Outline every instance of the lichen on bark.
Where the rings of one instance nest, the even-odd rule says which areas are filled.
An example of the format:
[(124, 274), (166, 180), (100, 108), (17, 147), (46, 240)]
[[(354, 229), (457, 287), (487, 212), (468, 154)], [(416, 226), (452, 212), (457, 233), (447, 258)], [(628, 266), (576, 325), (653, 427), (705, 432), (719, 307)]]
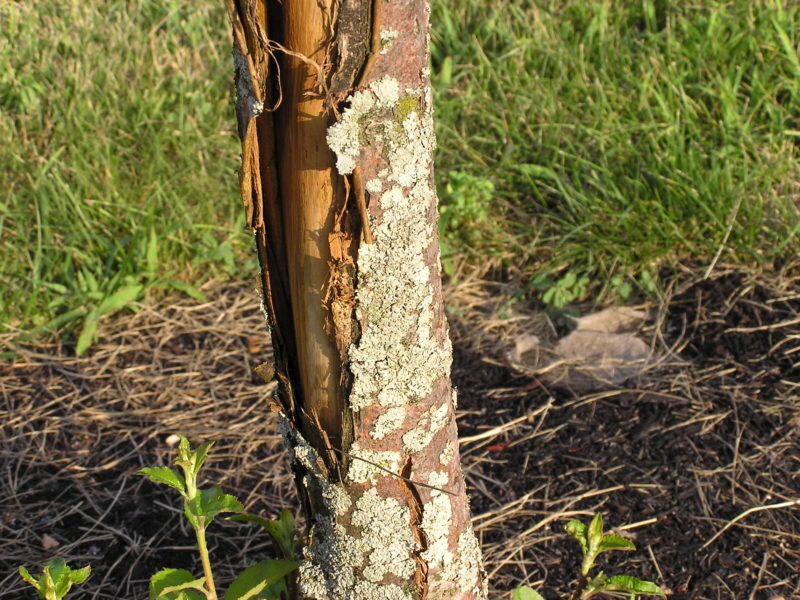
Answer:
[[(417, 550), (411, 532), (409, 508), (394, 498), (380, 496), (375, 488), (360, 490), (330, 480), (316, 451), (283, 415), (280, 420), (280, 429), (288, 448), (291, 460), (299, 465), (305, 474), (301, 482), (311, 498), (322, 498), (322, 505), (314, 509), (314, 521), (310, 528), (308, 543), (303, 550), (304, 559), (300, 568), (300, 584), (304, 597), (323, 600), (410, 600), (414, 598), (410, 590), (398, 584), (409, 579), (416, 567), (412, 554)], [(375, 475), (367, 472), (367, 479)]]
[(362, 164), (370, 176), (365, 186), (369, 196), (369, 226), (374, 242), (359, 244), (357, 259), (356, 315), (362, 335), (347, 351), (352, 378), (349, 405), (355, 414), (368, 414), (366, 438), (352, 448), (348, 480), (373, 484), (368, 493), (379, 494), (374, 504), (399, 498), (381, 496), (388, 489), (379, 482), (391, 480), (403, 462), (419, 455), (411, 476), (427, 485), (424, 489), (410, 481), (405, 486), (417, 499), (401, 536), (416, 530), (409, 556), (417, 564), (418, 592), (428, 598), (485, 599), (485, 585), (478, 542), (469, 526), (463, 480), (457, 462), (457, 445), (446, 437), (455, 433), (454, 410), (456, 394), (448, 382), (452, 351), (442, 314), (435, 218), (436, 201), (432, 175), (434, 138), (429, 89), (424, 74), (421, 87), (405, 87), (387, 75), (351, 95), (337, 122), (328, 129), (328, 144), (337, 156), (337, 169), (344, 177)]
[[(352, 95), (339, 121), (328, 129), (328, 144), (337, 155), (337, 168), (341, 174), (349, 174), (355, 168), (368, 129), (370, 145), (381, 148), (386, 166), (381, 172), (382, 177), (371, 179), (366, 186), (380, 206), (380, 217), (370, 215), (370, 227), (375, 243), (360, 245), (358, 256), (357, 316), (363, 325), (360, 340), (350, 350), (350, 368), (354, 378), (349, 405), (355, 412), (377, 401), (384, 407), (401, 407), (429, 396), (435, 382), (449, 374), (451, 351), (448, 339), (437, 339), (433, 331), (434, 290), (431, 284), (431, 271), (426, 259), (427, 250), (435, 243), (435, 224), (429, 219), (429, 211), (436, 201), (430, 178), (434, 142), (432, 117), (423, 105), (424, 90), (402, 90), (396, 79), (386, 76)], [(378, 438), (385, 437), (385, 425), (398, 423), (397, 411), (377, 429)]]
[(398, 451), (378, 451), (361, 448), (359, 442), (355, 442), (349, 450), (350, 464), (347, 474), (349, 480), (356, 483), (375, 482), (378, 477), (387, 477), (400, 472), (402, 456)]
[(430, 443), (433, 438), (447, 423), (451, 417), (450, 403), (446, 402), (437, 407), (432, 407), (422, 415), (415, 427), (404, 433), (402, 437), (405, 448), (410, 452), (420, 452)]

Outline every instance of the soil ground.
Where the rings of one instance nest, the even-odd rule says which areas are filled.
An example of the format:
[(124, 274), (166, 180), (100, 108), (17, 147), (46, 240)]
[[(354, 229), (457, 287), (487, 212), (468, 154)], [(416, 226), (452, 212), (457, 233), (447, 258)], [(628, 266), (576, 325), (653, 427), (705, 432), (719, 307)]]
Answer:
[[(462, 452), (477, 533), (482, 543), (494, 598), (518, 585), (532, 585), (549, 598), (568, 598), (579, 562), (577, 546), (563, 531), (566, 521), (603, 512), (607, 528), (634, 539), (636, 552), (610, 554), (602, 565), (607, 572), (631, 574), (661, 584), (675, 600), (800, 598), (800, 503), (800, 453), (800, 276), (768, 280), (736, 272), (718, 272), (706, 280), (688, 275), (641, 334), (652, 343), (661, 360), (642, 376), (616, 389), (582, 395), (555, 389), (505, 366), (502, 349), (516, 333), (499, 318), (508, 299), (503, 289), (476, 281), (449, 289)], [(210, 299), (205, 305), (181, 298), (107, 322), (98, 344), (80, 359), (58, 339), (25, 346), (0, 337), (0, 344), (20, 357), (0, 365), (0, 425), (0, 596), (13, 600), (33, 597), (15, 575), (20, 563), (35, 572), (55, 553), (75, 566), (92, 565), (93, 575), (74, 598), (146, 599), (148, 576), (163, 566), (194, 568), (193, 539), (183, 524), (177, 496), (135, 474), (143, 466), (168, 463), (173, 452), (166, 439), (178, 432), (195, 441), (215, 440), (206, 477), (239, 497), (249, 511), (273, 517), (284, 507), (296, 508), (292, 484), (267, 400), (271, 390), (252, 371), (269, 357), (269, 347), (255, 293), (244, 284), (205, 290)], [(239, 568), (272, 552), (268, 542), (251, 526), (222, 522), (208, 534), (223, 585)], [(531, 314), (529, 327), (541, 326), (543, 319)]]

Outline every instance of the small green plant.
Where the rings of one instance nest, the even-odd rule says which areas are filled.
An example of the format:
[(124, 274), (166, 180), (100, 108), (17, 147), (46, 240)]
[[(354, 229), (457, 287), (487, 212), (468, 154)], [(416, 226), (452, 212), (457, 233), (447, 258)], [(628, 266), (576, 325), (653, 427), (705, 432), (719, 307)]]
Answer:
[[(570, 521), (564, 528), (580, 545), (583, 558), (580, 570), (580, 580), (569, 600), (587, 600), (597, 595), (622, 593), (628, 595), (633, 600), (638, 596), (663, 596), (666, 594), (656, 584), (627, 575), (608, 576), (602, 570), (591, 578), (590, 573), (598, 556), (604, 552), (615, 550), (629, 551), (635, 549), (635, 545), (630, 541), (620, 536), (603, 533), (603, 516), (598, 512), (588, 526), (577, 520)], [(512, 592), (512, 600), (546, 600), (539, 593), (527, 586), (523, 586)]]
[[(216, 517), (223, 513), (234, 513), (230, 520), (256, 523), (269, 534), (283, 558), (279, 560), (264, 560), (248, 567), (232, 582), (222, 600), (277, 600), (285, 597), (296, 598), (296, 584), (294, 572), (299, 564), (296, 560), (295, 529), (291, 513), (285, 508), (277, 520), (269, 520), (245, 513), (242, 504), (234, 496), (224, 493), (220, 487), (198, 488), (197, 483), (199, 473), (213, 444), (208, 442), (193, 450), (188, 440), (181, 436), (178, 448), (178, 457), (173, 464), (183, 472), (164, 466), (143, 468), (139, 471), (153, 482), (164, 484), (177, 490), (184, 499), (184, 515), (195, 532), (204, 576), (198, 578), (185, 569), (164, 569), (151, 576), (150, 587), (150, 600), (218, 600), (206, 539), (206, 529)], [(83, 583), (90, 575), (90, 567), (72, 571), (62, 558), (53, 558), (38, 579), (31, 576), (23, 566), (18, 567), (20, 576), (37, 589), (40, 598), (47, 600), (61, 600), (70, 590), (73, 584)]]
[(144, 468), (140, 472), (154, 482), (165, 484), (179, 491), (184, 501), (184, 515), (195, 532), (204, 576), (197, 577), (189, 571), (181, 569), (164, 569), (153, 575), (150, 581), (150, 600), (218, 600), (206, 539), (206, 529), (220, 513), (236, 513), (234, 520), (255, 522), (271, 535), (284, 558), (279, 560), (264, 560), (245, 569), (231, 584), (224, 595), (224, 600), (277, 600), (284, 594), (293, 596), (294, 584), (290, 576), (299, 564), (295, 559), (293, 520), (289, 511), (283, 511), (279, 520), (271, 521), (245, 513), (242, 504), (234, 496), (224, 493), (220, 487), (198, 488), (197, 477), (214, 442), (208, 442), (192, 450), (187, 439), (181, 436), (178, 451), (178, 457), (174, 464), (183, 471), (183, 476), (175, 469), (165, 466)]
[(495, 186), (490, 179), (457, 171), (449, 173), (447, 182), (440, 191), (439, 229), (441, 250), (443, 258), (443, 267), (446, 273), (452, 273), (452, 256), (466, 249), (476, 250), (484, 254), (492, 254), (491, 246), (500, 232), (495, 219), (492, 215), (492, 208), (495, 201)]
[(62, 558), (52, 558), (44, 568), (42, 573), (38, 578), (32, 577), (25, 567), (20, 566), (18, 570), (22, 579), (33, 586), (37, 590), (39, 598), (46, 600), (60, 600), (69, 592), (73, 585), (81, 584), (89, 577), (91, 570), (89, 566), (73, 571)]
[(573, 271), (568, 271), (564, 276), (554, 280), (545, 273), (543, 273), (534, 278), (530, 285), (531, 288), (542, 292), (541, 300), (544, 304), (552, 307), (556, 309), (561, 309), (573, 302), (580, 300), (586, 296), (589, 283), (589, 278), (586, 276), (579, 276)]
[(635, 549), (635, 545), (629, 540), (620, 536), (603, 533), (603, 521), (602, 514), (598, 513), (594, 517), (588, 527), (582, 522), (575, 520), (570, 521), (565, 527), (566, 531), (573, 536), (580, 546), (583, 557), (580, 573), (581, 577), (577, 588), (573, 594), (572, 600), (586, 600), (598, 594), (613, 592), (622, 592), (630, 595), (632, 600), (638, 595), (651, 596), (661, 596), (665, 595), (661, 588), (652, 582), (644, 581), (628, 575), (607, 576), (604, 572), (600, 571), (596, 576), (590, 578), (590, 572), (593, 567), (598, 556), (604, 552), (615, 550), (630, 551)]

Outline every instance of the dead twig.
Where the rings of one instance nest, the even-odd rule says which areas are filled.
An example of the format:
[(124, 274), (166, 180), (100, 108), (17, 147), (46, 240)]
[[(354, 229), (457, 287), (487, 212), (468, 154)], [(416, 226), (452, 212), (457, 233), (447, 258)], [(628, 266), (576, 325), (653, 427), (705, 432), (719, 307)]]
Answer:
[(773, 510), (800, 505), (800, 498), (795, 500), (772, 504), (755, 507), (753, 507), (745, 511), (730, 521), (719, 531), (702, 545), (700, 549), (705, 549), (725, 532), (739, 521), (754, 513), (769, 510)]

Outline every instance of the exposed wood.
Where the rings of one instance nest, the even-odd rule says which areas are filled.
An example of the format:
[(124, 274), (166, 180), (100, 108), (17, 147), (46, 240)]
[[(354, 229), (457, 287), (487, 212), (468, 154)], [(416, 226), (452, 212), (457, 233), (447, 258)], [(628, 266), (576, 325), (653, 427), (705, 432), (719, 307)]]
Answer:
[(240, 187), (248, 225), (254, 233), (260, 266), (260, 281), (263, 301), (272, 333), (278, 379), (282, 381), (282, 398), (285, 410), (290, 414), (296, 414), (289, 374), (296, 373), (292, 311), (289, 298), (278, 183), (275, 159), (275, 142), (273, 114), (263, 106), (272, 106), (274, 94), (270, 81), (270, 50), (267, 44), (268, 18), (265, 4), (257, 0), (225, 0), (233, 30), (237, 97), (237, 119), (242, 145), (242, 167), (240, 171)]
[(381, 36), (382, 10), (383, 0), (372, 0), (370, 10), (370, 26), (368, 30), (369, 44), (367, 55), (354, 86), (356, 89), (362, 87), (367, 80), (374, 64), (377, 59), (381, 49)]
[(278, 137), (282, 144), (278, 164), (281, 186), (284, 235), (290, 296), (293, 316), (302, 401), (307, 413), (314, 412), (332, 444), (340, 447), (342, 439), (342, 419), (347, 408), (339, 392), (340, 370), (339, 354), (328, 334), (326, 324), (330, 316), (324, 301), (330, 276), (329, 265), (331, 258), (328, 237), (335, 225), (336, 208), (345, 204), (344, 187), (335, 170), (335, 157), (323, 141), (331, 117), (325, 101), (325, 81), (320, 76), (329, 50), (334, 0), (294, 0), (284, 4), (283, 38), (282, 45), (292, 50), (292, 54), (283, 53), (280, 60), (282, 66), (281, 81), (285, 101), (276, 113)]

